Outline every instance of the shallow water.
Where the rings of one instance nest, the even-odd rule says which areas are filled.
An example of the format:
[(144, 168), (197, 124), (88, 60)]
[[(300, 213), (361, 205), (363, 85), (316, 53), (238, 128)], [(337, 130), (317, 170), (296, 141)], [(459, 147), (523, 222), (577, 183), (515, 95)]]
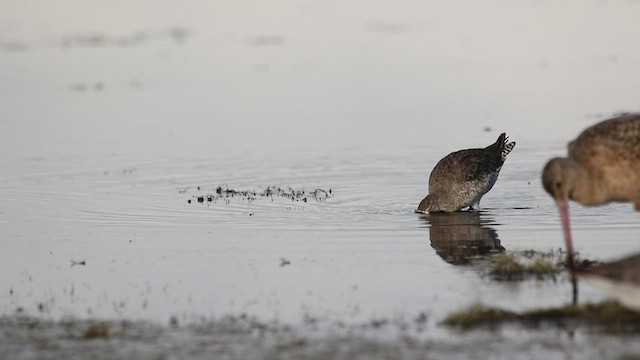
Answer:
[[(427, 314), (428, 340), (445, 340), (452, 334), (437, 323), (450, 312), (478, 301), (513, 310), (564, 305), (572, 299), (566, 274), (553, 281), (495, 282), (471, 259), (486, 258), (501, 247), (511, 252), (526, 250), (551, 251), (564, 246), (554, 204), (540, 186), (539, 174), (547, 158), (564, 154), (565, 144), (585, 127), (617, 111), (640, 111), (638, 100), (640, 63), (636, 25), (640, 8), (635, 2), (584, 3), (570, 5), (542, 2), (455, 6), (389, 2), (362, 8), (337, 2), (280, 2), (267, 6), (192, 2), (183, 6), (163, 4), (157, 16), (139, 17), (146, 10), (134, 7), (119, 11), (104, 4), (80, 5), (77, 17), (48, 4), (49, 15), (31, 12), (25, 5), (12, 4), (0, 16), (0, 90), (3, 99), (0, 114), (0, 249), (0, 315), (26, 314), (44, 319), (75, 318), (126, 319), (165, 323), (173, 316), (183, 322), (241, 314), (302, 326), (309, 318), (357, 324), (379, 318), (412, 318)], [(482, 212), (438, 217), (412, 213), (425, 192), (428, 174), (437, 161), (453, 150), (489, 145), (504, 131), (518, 144), (504, 166), (496, 186), (482, 201)], [(606, 261), (640, 250), (640, 220), (628, 203), (592, 208), (571, 205), (575, 246), (584, 258)], [(331, 190), (331, 196), (322, 201), (257, 196), (254, 201), (241, 197), (198, 203), (197, 197), (215, 193), (218, 187), (261, 193), (270, 186), (306, 191)], [(581, 284), (581, 301), (598, 301), (606, 296), (588, 284)]]

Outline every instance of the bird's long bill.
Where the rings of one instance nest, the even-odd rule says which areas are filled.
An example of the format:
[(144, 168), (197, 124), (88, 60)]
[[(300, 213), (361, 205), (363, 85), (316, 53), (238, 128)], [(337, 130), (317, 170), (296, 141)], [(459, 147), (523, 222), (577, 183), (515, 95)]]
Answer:
[(568, 201), (564, 200), (560, 200), (556, 202), (558, 210), (561, 220), (567, 253), (568, 263), (569, 268), (572, 269), (574, 268), (574, 254), (571, 235), (569, 220), (569, 208)]

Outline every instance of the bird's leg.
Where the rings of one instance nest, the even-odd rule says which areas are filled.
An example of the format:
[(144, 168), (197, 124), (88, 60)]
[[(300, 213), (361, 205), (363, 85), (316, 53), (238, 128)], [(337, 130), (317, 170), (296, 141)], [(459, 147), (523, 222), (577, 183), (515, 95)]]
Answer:
[(571, 272), (572, 292), (572, 303), (573, 305), (577, 305), (578, 301), (578, 286), (577, 279), (574, 272), (572, 270)]
[(557, 203), (558, 210), (561, 220), (567, 253), (567, 264), (570, 270), (574, 270), (574, 252), (573, 248), (571, 235), (569, 221), (569, 212), (568, 201), (564, 200), (558, 200)]
[(578, 286), (576, 277), (574, 271), (575, 267), (574, 262), (574, 253), (570, 229), (569, 218), (569, 210), (568, 201), (564, 200), (558, 200), (557, 203), (558, 211), (560, 215), (565, 241), (567, 252), (567, 264), (570, 272), (572, 287), (572, 301), (574, 305), (578, 303)]

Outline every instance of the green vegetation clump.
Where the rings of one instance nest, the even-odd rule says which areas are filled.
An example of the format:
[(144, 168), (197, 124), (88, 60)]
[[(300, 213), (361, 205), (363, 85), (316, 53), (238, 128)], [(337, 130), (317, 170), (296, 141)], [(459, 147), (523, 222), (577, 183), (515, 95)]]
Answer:
[(500, 280), (518, 280), (524, 278), (526, 271), (526, 267), (521, 263), (518, 260), (513, 254), (509, 254), (505, 255), (501, 255), (495, 258), (489, 270), (489, 274), (494, 278)]
[(477, 303), (470, 306), (466, 309), (449, 314), (442, 322), (444, 325), (466, 329), (477, 326), (484, 325), (494, 325), (506, 321), (515, 319), (518, 315), (509, 311), (488, 307), (481, 304)]
[(103, 338), (108, 338), (110, 331), (110, 327), (109, 323), (102, 321), (91, 321), (88, 326), (86, 330), (83, 334), (82, 337), (86, 339)]
[(564, 326), (570, 324), (594, 326), (609, 331), (619, 331), (640, 332), (640, 313), (627, 309), (617, 302), (609, 300), (598, 303), (588, 303), (577, 305), (567, 305), (558, 308), (538, 309), (518, 313), (485, 306), (480, 304), (474, 304), (466, 309), (449, 314), (441, 323), (447, 326), (465, 329), (484, 326), (496, 326), (506, 323), (515, 323), (530, 326), (537, 326), (543, 324), (547, 324)]
[(494, 258), (489, 268), (488, 273), (493, 279), (500, 280), (522, 280), (526, 278), (533, 277), (539, 279), (543, 279), (547, 277), (554, 277), (561, 270), (563, 262), (557, 259), (559, 255), (549, 253), (545, 253), (529, 250), (519, 254), (515, 253), (503, 254)]
[(555, 274), (558, 270), (556, 266), (552, 262), (547, 259), (541, 258), (537, 258), (528, 268), (529, 272), (538, 276), (542, 276), (550, 274)]

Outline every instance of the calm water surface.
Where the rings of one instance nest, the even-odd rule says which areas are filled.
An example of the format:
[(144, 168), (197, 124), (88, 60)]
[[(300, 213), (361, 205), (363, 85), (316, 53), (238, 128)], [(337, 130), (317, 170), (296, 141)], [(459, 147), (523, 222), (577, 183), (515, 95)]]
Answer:
[[(171, 316), (186, 321), (246, 313), (261, 319), (300, 324), (311, 318), (355, 324), (380, 318), (409, 319), (426, 314), (429, 339), (446, 339), (452, 334), (436, 324), (450, 312), (478, 302), (513, 310), (560, 306), (570, 301), (570, 286), (564, 274), (554, 281), (495, 282), (474, 262), (461, 261), (456, 239), (474, 238), (479, 249), (552, 251), (564, 246), (554, 204), (540, 186), (540, 171), (547, 159), (565, 153), (565, 144), (585, 127), (619, 111), (640, 111), (640, 55), (636, 27), (640, 6), (632, 2), (561, 5), (545, 1), (516, 4), (496, 2), (485, 5), (380, 4), (360, 12), (355, 3), (280, 2), (272, 6), (191, 3), (183, 8), (165, 4), (158, 15), (139, 20), (135, 6), (119, 12), (103, 3), (70, 16), (63, 7), (49, 8), (50, 18), (13, 2), (0, 18), (0, 170), (0, 315), (21, 313), (48, 319), (61, 317), (147, 320), (165, 324)], [(482, 212), (427, 218), (412, 212), (426, 192), (429, 172), (438, 160), (453, 150), (491, 145), (503, 130), (517, 143), (492, 191), (482, 200)], [(627, 203), (593, 208), (571, 205), (574, 241), (582, 257), (606, 261), (640, 250), (640, 218)], [(219, 186), (260, 193), (270, 186), (307, 191), (332, 190), (324, 201), (260, 197), (198, 202), (196, 197), (214, 193)], [(584, 283), (580, 295), (582, 301), (599, 301), (606, 295)], [(515, 335), (505, 335), (515, 348), (521, 344)]]

